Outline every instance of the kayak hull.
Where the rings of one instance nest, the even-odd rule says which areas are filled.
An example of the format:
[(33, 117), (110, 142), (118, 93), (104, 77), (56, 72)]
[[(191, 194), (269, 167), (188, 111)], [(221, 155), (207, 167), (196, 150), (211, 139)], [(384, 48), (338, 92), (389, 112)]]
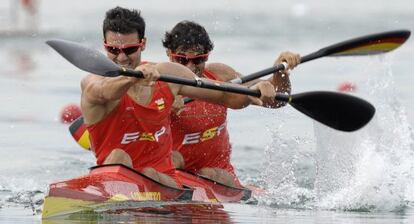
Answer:
[(133, 203), (134, 210), (141, 211), (157, 211), (180, 207), (195, 203), (202, 207), (208, 204), (216, 204), (215, 207), (220, 206), (219, 202), (235, 202), (246, 199), (250, 196), (250, 190), (243, 188), (234, 188), (223, 185), (203, 177), (187, 173), (184, 171), (177, 171), (177, 175), (183, 183), (184, 188), (174, 188), (161, 184), (130, 168), (122, 165), (105, 165), (101, 166), (92, 167), (89, 174), (68, 180), (53, 183), (49, 185), (49, 191), (44, 201), (42, 216), (43, 219), (75, 213), (83, 211), (93, 211), (105, 208), (113, 209), (121, 203), (129, 202), (128, 207)]
[(251, 190), (241, 187), (230, 187), (220, 183), (218, 183), (207, 178), (202, 176), (196, 175), (180, 170), (176, 172), (177, 177), (182, 181), (183, 185), (193, 189), (194, 191), (193, 195), (192, 200), (197, 201), (205, 201), (205, 196), (202, 195), (205, 193), (207, 198), (212, 202), (238, 202), (242, 200), (248, 200), (251, 196)]

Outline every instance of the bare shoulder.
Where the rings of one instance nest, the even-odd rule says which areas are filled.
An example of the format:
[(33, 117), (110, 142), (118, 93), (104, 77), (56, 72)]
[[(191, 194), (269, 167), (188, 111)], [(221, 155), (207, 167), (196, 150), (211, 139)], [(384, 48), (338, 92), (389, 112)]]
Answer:
[(161, 74), (175, 75), (185, 77), (190, 78), (194, 77), (194, 73), (189, 69), (181, 64), (169, 62), (159, 62), (161, 63), (156, 63), (155, 65), (157, 69), (160, 73)]
[(232, 79), (236, 78), (240, 76), (240, 74), (231, 67), (230, 66), (223, 63), (210, 63), (206, 64), (206, 69), (210, 71), (215, 74), (220, 81), (228, 81)]
[(141, 64), (145, 64), (156, 65), (157, 63), (158, 62), (146, 61), (145, 62), (141, 62)]
[[(195, 75), (191, 70), (181, 64), (169, 62), (161, 62), (156, 64), (156, 67), (158, 71), (161, 75), (168, 75), (177, 76), (189, 79), (194, 79)], [(169, 83), (168, 84), (173, 95), (177, 95), (180, 90), (183, 86), (179, 84)]]

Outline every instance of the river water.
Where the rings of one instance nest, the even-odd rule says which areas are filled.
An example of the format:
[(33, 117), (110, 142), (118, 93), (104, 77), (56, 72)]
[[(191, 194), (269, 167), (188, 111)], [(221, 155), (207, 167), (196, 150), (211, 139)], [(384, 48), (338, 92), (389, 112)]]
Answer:
[[(80, 93), (79, 82), (85, 74), (67, 62), (43, 43), (46, 39), (61, 38), (80, 42), (101, 51), (101, 26), (105, 11), (117, 5), (140, 9), (146, 21), (148, 45), (142, 56), (147, 61), (167, 61), (161, 42), (163, 34), (181, 20), (193, 20), (205, 26), (216, 46), (209, 60), (229, 64), (244, 75), (269, 67), (281, 51), (288, 50), (297, 52), (303, 55), (340, 41), (367, 34), (398, 29), (414, 30), (414, 3), (402, 0), (333, 1), (325, 0), (264, 1), (230, 0), (197, 2), (188, 0), (166, 1), (160, 0), (146, 1), (126, 0), (115, 3), (109, 0), (91, 1), (77, 0), (63, 1), (40, 0), (38, 20), (39, 31), (29, 35), (13, 34), (12, 25), (18, 23), (8, 16), (11, 1), (1, 0), (0, 32), (0, 100), (2, 104), (0, 111), (0, 223), (39, 223), (42, 199), (49, 183), (85, 174), (89, 166), (94, 166), (94, 158), (89, 152), (82, 150), (72, 139), (65, 124), (59, 122), (59, 110), (68, 103), (79, 103)], [(367, 57), (323, 58), (298, 66), (292, 73), (291, 79), (294, 93), (316, 90), (335, 90), (340, 83), (347, 81), (355, 83), (357, 90), (351, 94), (364, 98), (375, 105), (377, 111), (373, 120), (361, 130), (350, 133), (338, 132), (313, 121), (290, 107), (274, 110), (253, 107), (236, 111), (230, 110), (228, 122), (233, 146), (233, 162), (243, 183), (259, 186), (267, 190), (248, 204), (225, 204), (223, 210), (227, 218), (221, 222), (263, 223), (414, 223), (414, 150), (412, 129), (414, 108), (411, 71), (414, 43), (410, 38), (401, 48), (381, 56)], [(112, 217), (84, 223), (127, 222), (169, 222), (168, 217), (145, 218), (133, 216), (118, 220)], [(217, 221), (213, 214), (203, 218), (203, 223)], [(18, 26), (25, 26), (22, 19)]]

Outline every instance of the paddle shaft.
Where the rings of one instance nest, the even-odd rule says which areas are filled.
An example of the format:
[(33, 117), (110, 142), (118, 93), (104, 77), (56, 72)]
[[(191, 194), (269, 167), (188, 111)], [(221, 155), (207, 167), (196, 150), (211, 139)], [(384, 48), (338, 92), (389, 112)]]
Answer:
[[(231, 83), (240, 84), (248, 82), (276, 72), (284, 70), (288, 67), (287, 63), (283, 62), (283, 63), (277, 65), (251, 74), (246, 76), (233, 79), (229, 81)], [(318, 51), (305, 56), (301, 57), (300, 63), (302, 63), (315, 59), (325, 56), (319, 51)], [(194, 101), (193, 99), (189, 98), (184, 98), (184, 104), (190, 103), (190, 102)]]
[[(240, 84), (248, 82), (262, 77), (276, 72), (284, 70), (288, 67), (286, 63), (282, 63), (272, 67), (253, 73), (249, 75), (231, 80), (230, 82)], [(300, 63), (301, 64), (308, 61), (319, 58), (325, 56), (319, 51), (318, 51), (302, 57), (301, 56)]]
[[(216, 90), (235, 93), (252, 96), (260, 98), (261, 94), (259, 90), (252, 90), (245, 87), (233, 86), (229, 84), (224, 83), (220, 83), (212, 81), (206, 81), (198, 78), (193, 80), (186, 78), (169, 75), (161, 75), (158, 80), (166, 82), (185, 85), (208, 89)], [(139, 78), (143, 78), (143, 74), (139, 71), (135, 71), (126, 69), (120, 72), (122, 75), (127, 76)], [(275, 99), (279, 101), (289, 102), (289, 95), (280, 93), (277, 93)]]

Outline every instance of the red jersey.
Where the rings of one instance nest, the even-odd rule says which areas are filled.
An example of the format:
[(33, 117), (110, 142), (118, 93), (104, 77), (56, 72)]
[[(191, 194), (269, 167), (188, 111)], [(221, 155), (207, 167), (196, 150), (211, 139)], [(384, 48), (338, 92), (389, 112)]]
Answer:
[(123, 149), (131, 157), (134, 169), (139, 170), (146, 167), (151, 167), (160, 172), (168, 174), (174, 178), (174, 167), (172, 163), (172, 142), (170, 124), (170, 113), (174, 97), (169, 87), (166, 83), (158, 81), (154, 86), (152, 98), (149, 104), (145, 106), (138, 104), (130, 98), (128, 94), (124, 95), (115, 109), (101, 121), (88, 127), (90, 135), (91, 148), (95, 153), (98, 165), (102, 164), (111, 151), (116, 148)]
[[(223, 169), (229, 172), (235, 177), (235, 181), (238, 183), (233, 167), (230, 162), (231, 148), (226, 122), (227, 116), (227, 107), (202, 101), (196, 100), (184, 106), (179, 115), (172, 113), (171, 120), (171, 125), (173, 140), (173, 149), (179, 151), (183, 156), (185, 163), (185, 170), (196, 173), (202, 168), (207, 167), (215, 167)], [(217, 80), (216, 76), (211, 72), (205, 69), (203, 75), (210, 79)]]

